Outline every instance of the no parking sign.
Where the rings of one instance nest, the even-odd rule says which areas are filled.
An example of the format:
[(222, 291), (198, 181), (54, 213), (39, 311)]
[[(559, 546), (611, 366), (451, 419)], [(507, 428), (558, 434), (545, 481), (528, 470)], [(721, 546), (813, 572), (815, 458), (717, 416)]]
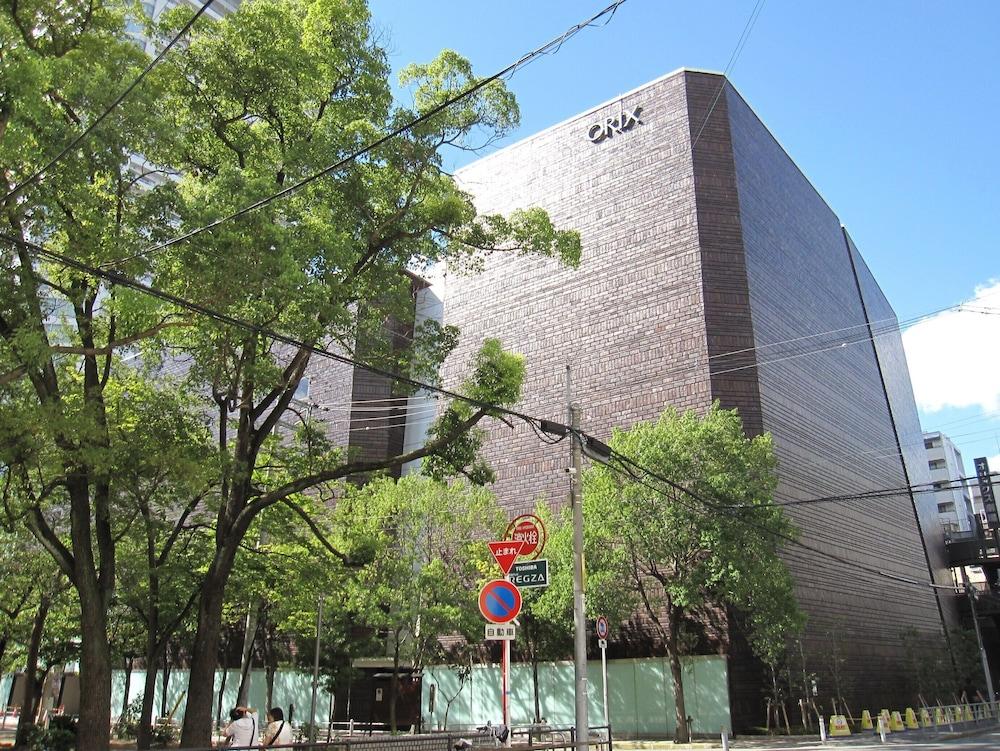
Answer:
[(522, 601), (520, 593), (516, 586), (505, 580), (492, 580), (482, 587), (479, 597), (479, 608), (485, 619), (491, 623), (500, 624), (507, 623), (515, 619), (520, 612)]

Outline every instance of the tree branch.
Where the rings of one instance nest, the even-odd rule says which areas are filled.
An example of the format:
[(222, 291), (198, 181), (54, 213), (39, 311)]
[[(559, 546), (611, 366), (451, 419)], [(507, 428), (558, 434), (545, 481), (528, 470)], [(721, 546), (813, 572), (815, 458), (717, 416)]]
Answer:
[(322, 531), (313, 519), (304, 509), (289, 498), (285, 497), (281, 502), (297, 513), (305, 522), (312, 532), (315, 538), (322, 544), (325, 549), (338, 559), (345, 565), (352, 565), (349, 557), (335, 548), (326, 538)]
[(365, 474), (400, 465), (432, 454), (440, 450), (464, 434), (488, 414), (487, 410), (479, 410), (458, 425), (448, 434), (440, 437), (411, 452), (375, 462), (351, 462), (332, 469), (299, 478), (260, 496), (244, 508), (240, 515), (242, 523), (248, 525), (255, 515), (264, 509), (294, 494), (302, 492), (322, 483), (354, 475)]
[(163, 566), (179, 536), (185, 528), (184, 524), (189, 516), (197, 507), (204, 496), (204, 493), (200, 493), (192, 498), (186, 505), (167, 538), (162, 549), (156, 560), (156, 566)]
[(115, 350), (154, 336), (163, 329), (174, 327), (186, 327), (192, 324), (191, 319), (185, 319), (178, 321), (164, 321), (145, 330), (99, 347), (95, 347), (64, 345), (50, 345), (49, 350), (54, 352), (90, 356), (110, 355)]
[(23, 377), (27, 374), (27, 366), (22, 365), (0, 375), (0, 387), (5, 386)]
[[(294, 396), (295, 389), (291, 387), (292, 383), (298, 384), (308, 364), (311, 352), (304, 347), (299, 349), (285, 368), (283, 372), (280, 384), (263, 397), (252, 412), (252, 418), (256, 421), (279, 396), (285, 395), (288, 399), (283, 399), (285, 405), (280, 405), (273, 410), (265, 422), (258, 430), (265, 435), (272, 429), (280, 414)], [(278, 415), (272, 418), (276, 411)], [(315, 343), (310, 341), (310, 345)]]
[(200, 587), (195, 587), (184, 605), (173, 620), (162, 629), (160, 637), (156, 640), (156, 652), (164, 648), (171, 637), (176, 631), (180, 624), (190, 611), (194, 604), (197, 600), (201, 593)]
[(57, 536), (47, 522), (38, 506), (33, 506), (29, 511), (26, 521), (28, 528), (32, 533), (53, 557), (60, 569), (72, 583), (76, 584), (75, 575), (75, 559), (70, 551)]

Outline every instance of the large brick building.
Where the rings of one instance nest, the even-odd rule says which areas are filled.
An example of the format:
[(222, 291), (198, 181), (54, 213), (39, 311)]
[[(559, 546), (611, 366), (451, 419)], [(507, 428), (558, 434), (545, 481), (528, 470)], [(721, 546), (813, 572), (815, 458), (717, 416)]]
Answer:
[[(462, 330), (462, 344), (446, 365), (446, 381), (457, 382), (483, 337), (495, 336), (526, 358), (527, 376), (521, 409), (534, 415), (565, 421), (565, 366), (572, 365), (574, 399), (584, 408), (583, 428), (606, 439), (612, 428), (654, 418), (668, 405), (704, 411), (714, 399), (739, 410), (748, 434), (772, 433), (779, 464), (779, 502), (924, 483), (929, 479), (923, 444), (895, 315), (840, 220), (733, 87), (716, 74), (679, 70), (460, 169), (458, 179), (484, 213), (539, 206), (548, 210), (559, 227), (580, 230), (584, 254), (579, 270), (562, 269), (552, 261), (494, 256), (480, 274), (447, 278), (444, 319)], [(822, 695), (834, 693), (833, 681), (857, 710), (909, 699), (900, 634), (907, 627), (939, 635), (952, 603), (926, 586), (914, 586), (790, 547), (784, 553), (808, 622), (803, 643), (809, 670), (817, 674)], [(875, 501), (789, 506), (804, 543), (904, 579), (947, 582), (933, 500), (905, 492)], [(541, 495), (562, 504), (566, 496), (566, 452), (542, 444), (526, 426), (494, 426), (487, 452), (499, 474), (495, 490), (510, 512), (530, 510)], [(731, 630), (713, 648), (730, 655), (731, 702), (735, 727), (761, 723), (760, 673)]]

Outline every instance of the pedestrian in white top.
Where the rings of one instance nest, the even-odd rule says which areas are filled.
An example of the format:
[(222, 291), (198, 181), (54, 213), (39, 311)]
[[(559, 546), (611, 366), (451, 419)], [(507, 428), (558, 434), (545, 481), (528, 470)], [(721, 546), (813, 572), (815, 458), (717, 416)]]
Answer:
[(279, 707), (273, 707), (268, 711), (267, 716), (269, 723), (266, 727), (263, 734), (263, 742), (265, 746), (278, 746), (291, 745), (293, 742), (292, 730), (290, 724), (284, 721), (283, 714), (283, 710)]
[(238, 748), (247, 748), (257, 745), (258, 722), (257, 713), (244, 707), (235, 707), (230, 714), (231, 723), (223, 729), (223, 734), (228, 740), (228, 746)]

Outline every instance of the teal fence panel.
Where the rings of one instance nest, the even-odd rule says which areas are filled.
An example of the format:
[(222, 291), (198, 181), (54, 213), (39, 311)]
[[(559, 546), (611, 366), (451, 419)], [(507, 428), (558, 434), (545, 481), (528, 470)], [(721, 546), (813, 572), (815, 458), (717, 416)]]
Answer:
[[(291, 705), (294, 709), (294, 720), (297, 724), (307, 720), (311, 702), (312, 682), (312, 673), (290, 670), (278, 670), (275, 676), (272, 697), (273, 706), (281, 706), (286, 713)], [(179, 722), (183, 720), (189, 671), (177, 669), (170, 672), (167, 690), (167, 714), (180, 702), (173, 718)], [(266, 674), (263, 669), (250, 670), (247, 700), (248, 705), (258, 710), (262, 720), (267, 709), (265, 705), (267, 696)], [(239, 689), (240, 673), (238, 669), (227, 670), (222, 703), (221, 720), (224, 725), (228, 721), (229, 713), (236, 704)], [(125, 670), (114, 670), (112, 674), (112, 717), (119, 716), (123, 706), (125, 683)], [(317, 695), (316, 719), (325, 723), (328, 717), (330, 694), (325, 690), (321, 679)], [(143, 693), (145, 671), (134, 670), (129, 685), (129, 701), (133, 701)], [(162, 670), (158, 675), (154, 700), (154, 718), (161, 716), (163, 685)], [(223, 674), (221, 670), (216, 672), (213, 693), (213, 719), (218, 709), (218, 698)]]
[[(609, 719), (618, 737), (670, 737), (675, 731), (675, 710), (669, 664), (662, 658), (614, 660), (608, 662)], [(462, 729), (500, 721), (501, 674), (497, 665), (475, 665), (463, 686), (456, 672), (443, 665), (424, 669), (421, 706), (426, 728)], [(686, 707), (694, 733), (715, 734), (722, 729), (731, 730), (727, 665), (723, 656), (699, 656), (682, 658)], [(542, 717), (552, 726), (572, 726), (575, 720), (573, 663), (555, 662), (538, 665), (539, 709)], [(272, 703), (287, 710), (293, 705), (295, 723), (306, 721), (311, 701), (311, 673), (280, 669), (275, 676)], [(532, 665), (517, 662), (512, 666), (510, 693), (511, 719), (514, 724), (528, 724), (535, 718)], [(599, 660), (588, 664), (590, 724), (603, 725), (603, 679)], [(178, 705), (173, 719), (182, 721), (189, 671), (173, 670), (170, 675), (167, 693), (167, 713)], [(252, 670), (249, 677), (248, 703), (263, 714), (266, 710), (266, 679), (264, 670)], [(227, 671), (221, 714), (224, 722), (235, 703), (239, 687), (239, 670)], [(124, 704), (125, 673), (119, 669), (112, 674), (112, 712), (116, 718)], [(134, 701), (143, 692), (144, 670), (132, 671), (128, 701)], [(325, 721), (328, 715), (330, 696), (321, 685), (317, 697), (317, 720)], [(157, 677), (153, 716), (160, 717), (163, 691), (162, 672)], [(12, 675), (0, 676), (0, 697), (6, 700)], [(213, 717), (217, 709), (218, 692), (222, 682), (222, 671), (216, 672)], [(435, 706), (430, 705), (430, 686), (435, 686)]]
[(7, 674), (0, 675), (0, 711), (6, 705), (10, 694), (13, 678), (13, 674)]
[[(668, 737), (673, 735), (676, 725), (673, 685), (668, 662), (662, 658), (608, 660), (608, 688), (609, 720), (618, 737)], [(483, 725), (486, 721), (499, 722), (501, 681), (499, 665), (474, 666), (463, 686), (457, 673), (446, 666), (432, 666), (424, 670), (422, 706), (426, 728), (460, 729)], [(731, 731), (727, 666), (725, 657), (712, 655), (682, 658), (685, 705), (694, 733), (715, 734), (724, 729)], [(540, 714), (552, 726), (574, 725), (575, 719), (573, 663), (557, 662), (538, 665), (539, 704)], [(532, 670), (530, 664), (516, 663), (511, 668), (510, 705), (511, 721), (514, 725), (531, 723), (535, 715)], [(600, 661), (588, 663), (589, 713), (591, 725), (603, 724), (603, 679)], [(433, 711), (430, 702), (431, 685), (435, 687)]]

